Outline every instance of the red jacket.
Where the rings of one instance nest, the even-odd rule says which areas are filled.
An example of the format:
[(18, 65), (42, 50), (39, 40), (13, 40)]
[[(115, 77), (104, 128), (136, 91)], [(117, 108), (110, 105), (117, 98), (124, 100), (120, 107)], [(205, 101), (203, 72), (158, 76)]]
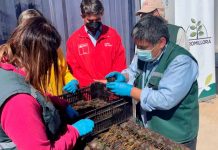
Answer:
[(96, 46), (94, 46), (86, 31), (84, 26), (83, 26), (71, 35), (67, 42), (67, 52), (66, 56), (67, 62), (70, 67), (72, 72), (75, 77), (79, 82), (81, 88), (88, 85), (94, 81), (94, 79), (100, 80), (104, 79), (105, 75), (113, 71), (121, 71), (126, 68), (126, 63), (125, 50), (122, 44), (121, 38), (115, 30), (110, 27), (103, 25), (102, 28), (102, 32), (97, 41)]

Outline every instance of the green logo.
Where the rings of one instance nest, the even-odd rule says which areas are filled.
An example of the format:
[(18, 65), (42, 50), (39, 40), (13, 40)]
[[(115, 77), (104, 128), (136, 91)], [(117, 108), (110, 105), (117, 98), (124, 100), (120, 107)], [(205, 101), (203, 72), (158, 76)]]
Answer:
[(189, 45), (192, 46), (200, 45), (209, 44), (211, 43), (210, 38), (212, 38), (208, 36), (208, 34), (207, 30), (205, 26), (200, 20), (197, 20), (193, 18), (191, 20), (191, 25), (187, 27), (186, 33), (189, 37)]
[(203, 25), (201, 21), (196, 21), (196, 20), (192, 18), (191, 21), (192, 24), (188, 27), (187, 31), (189, 31), (189, 37), (197, 39), (204, 37), (208, 37), (207, 29), (206, 28), (204, 24)]

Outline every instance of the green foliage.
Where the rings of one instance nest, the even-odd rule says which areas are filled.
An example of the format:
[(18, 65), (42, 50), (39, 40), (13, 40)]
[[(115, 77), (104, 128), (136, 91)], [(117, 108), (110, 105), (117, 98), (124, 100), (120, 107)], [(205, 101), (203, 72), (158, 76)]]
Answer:
[(190, 28), (193, 32), (190, 33), (190, 37), (195, 37), (195, 35), (197, 40), (199, 36), (203, 36), (204, 34), (203, 30), (202, 32), (203, 26), (201, 21), (197, 21), (193, 18), (191, 19), (192, 25), (191, 24)]
[(190, 35), (192, 37), (194, 37), (198, 34), (196, 32), (192, 32)]
[(201, 25), (201, 21), (198, 21), (197, 26), (200, 26)]
[(196, 28), (197, 27), (193, 25), (191, 26), (190, 27), (191, 30), (195, 30)]
[(191, 21), (192, 23), (196, 23), (196, 20), (192, 18)]
[(202, 26), (203, 27), (201, 24), (198, 28), (198, 30), (202, 30)]
[(198, 34), (200, 35), (198, 36), (203, 36), (204, 34), (203, 30), (202, 32), (201, 30)]

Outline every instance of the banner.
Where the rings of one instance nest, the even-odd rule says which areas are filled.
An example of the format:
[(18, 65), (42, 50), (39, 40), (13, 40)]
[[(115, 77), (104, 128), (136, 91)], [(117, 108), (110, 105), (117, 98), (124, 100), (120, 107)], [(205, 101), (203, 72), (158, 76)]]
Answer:
[(183, 27), (186, 31), (189, 41), (190, 51), (198, 61), (199, 69), (198, 86), (199, 84), (199, 100), (206, 100), (215, 97), (216, 92), (215, 73), (215, 56), (214, 33), (214, 0), (175, 0), (175, 24)]

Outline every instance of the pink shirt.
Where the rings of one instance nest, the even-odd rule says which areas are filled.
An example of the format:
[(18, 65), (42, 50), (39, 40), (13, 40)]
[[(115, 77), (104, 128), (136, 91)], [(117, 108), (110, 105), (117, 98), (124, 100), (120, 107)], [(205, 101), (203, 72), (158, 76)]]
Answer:
[[(70, 125), (67, 125), (66, 132), (62, 135), (60, 137), (56, 142), (51, 143), (46, 134), (46, 128), (42, 121), (42, 109), (38, 102), (30, 95), (26, 94), (17, 94), (8, 99), (8, 100), (5, 104), (1, 109), (0, 113), (0, 122), (4, 131), (9, 137), (16, 145), (18, 149), (27, 150), (38, 150), (42, 149), (45, 150), (50, 149), (48, 150), (55, 149), (61, 149), (65, 150), (72, 149), (75, 144), (77, 139), (79, 136), (77, 129)], [(5, 68), (1, 66), (0, 66), (0, 67)]]

